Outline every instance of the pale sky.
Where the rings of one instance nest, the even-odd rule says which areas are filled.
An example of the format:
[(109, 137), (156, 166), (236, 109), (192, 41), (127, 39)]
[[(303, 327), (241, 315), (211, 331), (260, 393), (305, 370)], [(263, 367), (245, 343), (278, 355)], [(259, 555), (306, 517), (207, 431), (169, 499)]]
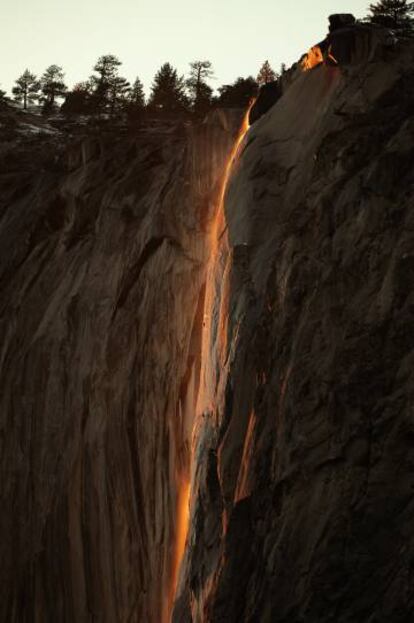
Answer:
[(117, 55), (123, 63), (120, 73), (132, 81), (138, 74), (148, 94), (155, 73), (166, 60), (186, 75), (190, 61), (208, 59), (213, 63), (216, 79), (210, 82), (213, 88), (232, 82), (239, 76), (256, 75), (262, 62), (267, 59), (276, 70), (284, 61), (288, 66), (313, 44), (321, 40), (327, 32), (327, 15), (337, 12), (352, 12), (357, 17), (365, 17), (370, 0), (290, 0), (283, 2), (276, 0), (143, 0), (0, 0), (0, 87), (9, 92), (15, 80), (27, 67), (36, 74), (41, 74), (47, 66), (53, 63), (63, 66), (69, 86), (88, 78), (99, 55), (111, 53)]

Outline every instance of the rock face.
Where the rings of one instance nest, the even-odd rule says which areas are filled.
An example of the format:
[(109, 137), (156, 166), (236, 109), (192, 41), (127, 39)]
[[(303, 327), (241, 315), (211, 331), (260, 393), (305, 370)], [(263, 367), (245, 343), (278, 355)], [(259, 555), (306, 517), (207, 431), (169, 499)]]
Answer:
[[(250, 623), (407, 622), (414, 620), (414, 541), (412, 535), (414, 493), (413, 432), (414, 299), (412, 289), (414, 274), (414, 104), (413, 43), (405, 42), (392, 49), (380, 46), (347, 68), (323, 66), (296, 75), (277, 103), (250, 129), (228, 189), (225, 204), (231, 271), (228, 289), (223, 289), (227, 312), (227, 349), (212, 409), (204, 411), (198, 434), (198, 451), (194, 454), (190, 532), (180, 592), (174, 615), (174, 622)], [(219, 297), (209, 315), (218, 318), (223, 304)], [(209, 355), (214, 362), (219, 360), (213, 344)]]
[(380, 27), (376, 24), (357, 22), (352, 14), (334, 14), (329, 17), (330, 25), (328, 34), (324, 40), (311, 47), (289, 70), (285, 71), (276, 80), (263, 85), (250, 111), (249, 120), (252, 125), (273, 106), (282, 96), (301, 72), (313, 68), (322, 63), (332, 66), (340, 65), (343, 69), (348, 65), (366, 64), (372, 60), (395, 46), (396, 40), (394, 31), (387, 28)]
[(217, 115), (210, 123), (194, 127), (168, 127), (139, 132), (134, 138), (113, 135), (71, 140), (40, 123), (3, 122), (0, 183), (1, 323), (1, 583), (0, 620), (10, 623), (58, 621), (131, 621), (155, 623), (166, 620), (173, 596), (177, 487), (188, 467), (193, 411), (186, 408), (186, 399), (197, 389), (205, 264), (209, 249), (205, 242), (215, 208), (215, 199), (225, 157), (240, 119)]
[[(224, 167), (240, 118), (217, 112), (201, 126), (165, 126), (139, 131), (135, 137), (108, 135), (70, 140), (48, 128), (1, 122), (0, 178), (1, 468), (1, 583), (0, 620), (10, 623), (41, 622), (168, 623), (172, 614), (173, 623), (410, 623), (414, 618), (413, 463), (414, 267), (414, 86), (412, 41), (361, 50), (346, 67), (321, 65), (305, 73), (299, 67), (287, 76), (281, 98), (252, 126), (234, 160), (232, 178), (223, 188)], [(187, 528), (189, 534), (179, 577), (178, 568)], [(184, 526), (189, 485), (190, 519)]]
[(253, 124), (271, 108), (283, 94), (282, 89), (281, 80), (277, 80), (263, 85), (260, 89), (259, 94), (250, 112), (249, 119), (250, 123)]

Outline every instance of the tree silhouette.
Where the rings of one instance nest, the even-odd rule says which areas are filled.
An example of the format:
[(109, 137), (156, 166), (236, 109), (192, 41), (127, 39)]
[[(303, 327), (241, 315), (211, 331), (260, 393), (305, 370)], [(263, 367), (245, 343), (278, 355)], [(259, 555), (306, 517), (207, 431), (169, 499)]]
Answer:
[(371, 4), (369, 8), (370, 12), (368, 19), (372, 22), (382, 24), (389, 27), (396, 28), (402, 28), (412, 30), (414, 23), (414, 2), (407, 2), (407, 0), (381, 0), (375, 4)]
[(62, 113), (69, 116), (87, 114), (91, 111), (91, 104), (92, 88), (90, 82), (88, 81), (76, 84), (71, 91), (66, 94), (65, 100), (61, 107)]
[(127, 115), (128, 121), (133, 124), (141, 121), (143, 117), (145, 110), (145, 96), (144, 92), (143, 85), (139, 78), (137, 77), (132, 86), (128, 94), (127, 103), (125, 108)]
[(246, 108), (248, 105), (251, 99), (257, 95), (258, 84), (251, 75), (247, 78), (238, 77), (232, 85), (224, 85), (218, 89), (220, 94), (216, 102), (219, 106), (237, 108)]
[(26, 69), (20, 77), (16, 81), (16, 86), (12, 88), (12, 92), (16, 101), (23, 102), (23, 107), (26, 111), (28, 103), (31, 103), (37, 99), (40, 86), (40, 84), (36, 76), (27, 69)]
[(185, 82), (183, 77), (179, 77), (177, 71), (169, 63), (165, 63), (155, 75), (148, 104), (150, 110), (161, 112), (176, 112), (185, 110), (188, 106), (188, 100), (185, 93)]
[(137, 77), (134, 82), (130, 91), (128, 99), (131, 104), (138, 108), (145, 108), (145, 97), (143, 85), (139, 78)]
[(43, 101), (44, 111), (51, 111), (54, 106), (56, 98), (64, 96), (67, 90), (67, 87), (64, 81), (64, 74), (62, 68), (54, 63), (48, 67), (41, 78), (40, 83), (43, 96), (41, 97), (41, 101)]
[[(109, 107), (112, 108), (114, 97), (114, 87), (116, 93), (117, 88), (114, 83), (118, 77), (118, 67), (122, 64), (116, 56), (110, 54), (101, 56), (98, 60), (93, 69), (97, 74), (90, 77), (90, 83), (93, 91), (91, 101), (91, 107), (101, 112)], [(112, 95), (110, 93), (112, 87)]]
[(109, 107), (110, 114), (112, 117), (115, 113), (120, 111), (126, 105), (127, 101), (127, 97), (130, 90), (130, 83), (124, 78), (119, 76), (115, 76), (111, 79), (108, 91)]
[(186, 80), (186, 85), (190, 93), (190, 100), (193, 110), (197, 114), (203, 114), (210, 108), (213, 91), (211, 87), (207, 84), (206, 80), (214, 76), (214, 72), (210, 61), (197, 61), (190, 63), (190, 77)]
[(276, 72), (272, 68), (268, 60), (266, 60), (261, 67), (256, 80), (259, 86), (263, 85), (276, 80), (277, 76)]

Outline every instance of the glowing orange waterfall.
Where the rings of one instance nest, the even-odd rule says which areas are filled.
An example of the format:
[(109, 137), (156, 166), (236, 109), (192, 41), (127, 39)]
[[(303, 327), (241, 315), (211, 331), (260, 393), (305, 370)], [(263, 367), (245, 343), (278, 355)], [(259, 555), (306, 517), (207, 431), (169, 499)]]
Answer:
[[(228, 293), (227, 289), (230, 266), (228, 242), (225, 233), (226, 226), (224, 208), (225, 197), (233, 165), (242, 142), (249, 128), (249, 114), (255, 100), (252, 100), (244, 116), (242, 124), (232, 148), (226, 161), (218, 195), (217, 207), (209, 239), (210, 255), (207, 270), (206, 289), (201, 354), (201, 367), (200, 386), (197, 399), (196, 412), (198, 416), (206, 412), (212, 412), (216, 403), (217, 377), (216, 379), (217, 361), (220, 369), (224, 363), (227, 347), (227, 327), (228, 315), (227, 311)], [(199, 426), (199, 418), (196, 418), (195, 426)], [(194, 431), (196, 437), (196, 427)]]
[[(220, 185), (214, 218), (210, 233), (208, 246), (210, 251), (207, 269), (200, 365), (200, 383), (195, 408), (195, 418), (193, 434), (193, 441), (197, 434), (196, 430), (199, 425), (200, 415), (213, 409), (217, 380), (213, 371), (216, 367), (216, 358), (223, 364), (227, 345), (227, 295), (224, 291), (230, 269), (227, 239), (222, 236), (225, 229), (224, 200), (233, 165), (243, 139), (249, 127), (248, 119), (253, 100), (244, 117), (242, 125), (226, 162)], [(168, 600), (164, 607), (163, 623), (170, 623), (175, 598), (179, 589), (180, 569), (184, 555), (190, 519), (190, 506), (191, 490), (190, 477), (182, 473), (177, 476), (177, 504), (174, 552), (171, 567), (170, 586)], [(218, 306), (216, 327), (214, 328), (213, 314)]]
[(176, 521), (176, 530), (174, 548), (172, 559), (171, 570), (170, 591), (169, 589), (168, 601), (164, 608), (163, 623), (170, 623), (175, 598), (178, 585), (181, 562), (184, 554), (189, 522), (190, 481), (188, 477), (181, 475), (177, 480), (177, 498)]
[[(193, 478), (195, 469), (194, 454), (199, 440), (202, 436), (203, 425), (211, 417), (216, 419), (215, 426), (222, 410), (227, 373), (228, 358), (227, 353), (228, 312), (231, 264), (231, 256), (227, 234), (224, 205), (229, 182), (243, 140), (249, 128), (249, 112), (255, 101), (252, 100), (244, 116), (243, 121), (231, 150), (226, 160), (218, 194), (216, 209), (209, 239), (210, 254), (207, 268), (201, 353), (200, 382), (196, 406), (196, 416), (193, 428), (192, 455), (192, 468)], [(212, 575), (207, 581), (198, 601), (192, 600), (191, 605), (193, 620), (203, 620), (204, 605), (214, 584), (214, 579)]]

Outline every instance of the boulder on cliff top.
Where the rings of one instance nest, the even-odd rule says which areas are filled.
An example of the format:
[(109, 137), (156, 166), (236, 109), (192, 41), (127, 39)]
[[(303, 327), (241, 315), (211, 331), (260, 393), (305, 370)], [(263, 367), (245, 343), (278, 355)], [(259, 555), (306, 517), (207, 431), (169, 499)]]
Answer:
[(354, 25), (356, 21), (355, 17), (351, 14), (347, 13), (342, 13), (340, 14), (333, 14), (329, 16), (329, 31), (332, 32), (338, 29)]

